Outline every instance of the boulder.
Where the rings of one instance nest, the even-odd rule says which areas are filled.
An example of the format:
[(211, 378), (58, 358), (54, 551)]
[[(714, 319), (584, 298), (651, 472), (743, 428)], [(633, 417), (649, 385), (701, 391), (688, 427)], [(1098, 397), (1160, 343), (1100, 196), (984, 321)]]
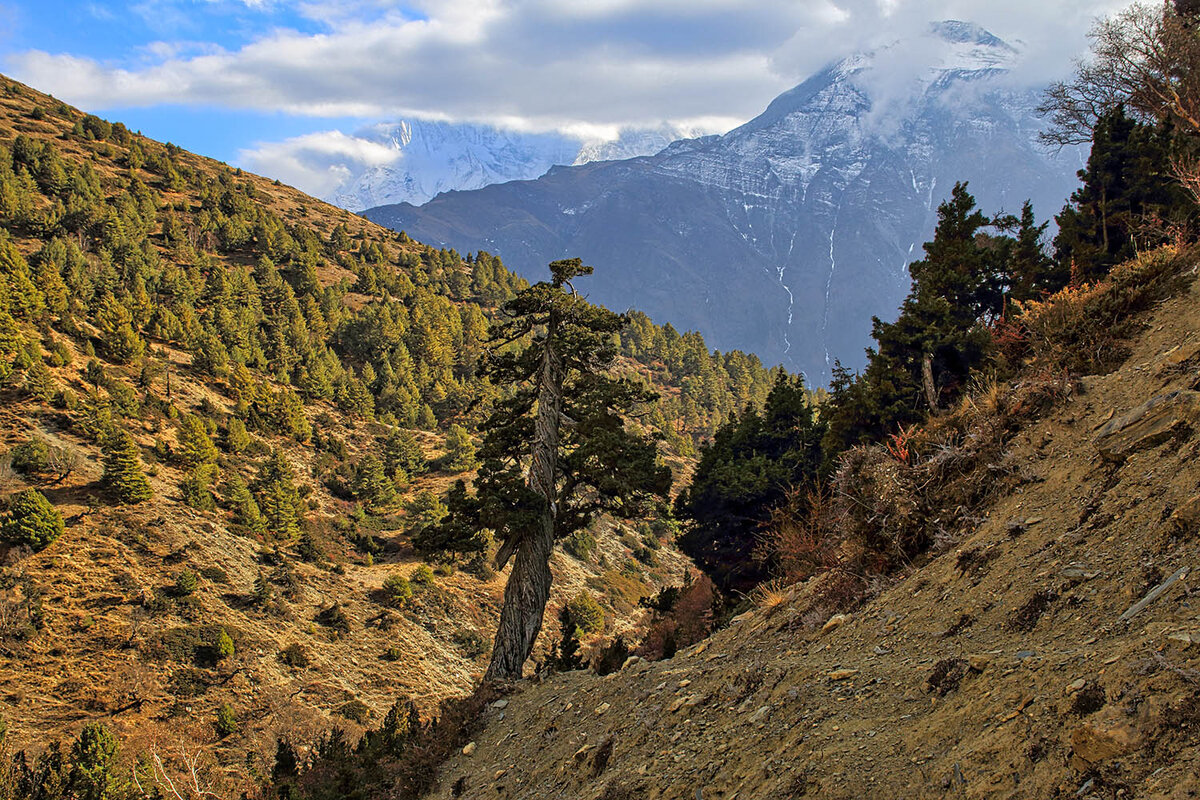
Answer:
[(1102, 457), (1107, 461), (1120, 462), (1136, 451), (1161, 444), (1200, 418), (1200, 392), (1181, 390), (1157, 396), (1129, 412), (1106, 423), (1097, 434), (1096, 445)]
[(1072, 754), (1072, 768), (1081, 771), (1086, 771), (1103, 762), (1134, 752), (1142, 747), (1144, 740), (1140, 731), (1116, 709), (1110, 708), (1101, 711), (1091, 719), (1077, 727), (1071, 734)]

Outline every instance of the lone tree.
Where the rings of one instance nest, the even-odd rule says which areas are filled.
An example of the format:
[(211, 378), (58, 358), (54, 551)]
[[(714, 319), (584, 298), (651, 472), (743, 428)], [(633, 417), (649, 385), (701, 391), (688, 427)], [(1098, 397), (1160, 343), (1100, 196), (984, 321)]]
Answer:
[(116, 430), (104, 442), (104, 470), (102, 482), (113, 496), (122, 503), (135, 504), (149, 499), (154, 494), (142, 470), (140, 454), (137, 444), (129, 433), (123, 430)]
[(670, 471), (658, 463), (655, 439), (626, 428), (627, 413), (655, 397), (640, 384), (606, 375), (616, 356), (614, 336), (627, 322), (625, 317), (590, 304), (576, 293), (571, 280), (593, 272), (577, 258), (551, 262), (552, 281), (536, 283), (503, 306), (504, 320), (495, 327), (480, 371), (496, 385), (511, 387), (511, 394), (496, 403), (483, 427), (475, 492), (451, 492), (444, 539), (472, 535), (480, 528), (493, 530), (501, 543), (495, 559), (497, 570), (513, 561), (486, 680), (517, 680), (541, 629), (552, 580), (549, 562), (555, 541), (589, 525), (601, 511), (626, 519), (642, 513), (653, 496), (665, 497), (671, 482)]

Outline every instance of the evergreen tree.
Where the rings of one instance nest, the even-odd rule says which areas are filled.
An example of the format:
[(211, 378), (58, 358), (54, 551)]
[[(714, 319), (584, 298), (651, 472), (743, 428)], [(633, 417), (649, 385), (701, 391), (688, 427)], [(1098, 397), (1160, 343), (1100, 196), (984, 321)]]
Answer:
[(294, 471), (281, 450), (276, 448), (269, 459), (265, 462), (256, 479), (255, 486), (258, 496), (258, 503), (266, 529), (275, 536), (287, 539), (296, 539), (300, 531), (299, 527), (301, 503), (298, 492), (294, 484)]
[(117, 765), (118, 743), (116, 737), (101, 723), (89, 723), (83, 728), (72, 747), (68, 780), (70, 796), (79, 800), (108, 800), (119, 795), (122, 787), (115, 772)]
[[(571, 280), (593, 272), (576, 258), (551, 263), (552, 280), (527, 288), (504, 306), (504, 321), (497, 326), (481, 372), (495, 384), (512, 387), (512, 395), (497, 402), (485, 425), (479, 455), (481, 462), (474, 497), (463, 497), (451, 511), (450, 522), (478, 519), (481, 526), (495, 531), (502, 543), (495, 559), (498, 569), (513, 559), (487, 679), (500, 680), (519, 678), (542, 624), (551, 581), (549, 561), (554, 541), (588, 525), (597, 513), (606, 512), (625, 517), (639, 513), (650, 495), (665, 495), (670, 485), (670, 471), (657, 463), (655, 441), (626, 430), (623, 413), (654, 397), (639, 385), (604, 375), (616, 356), (613, 336), (626, 324), (623, 317), (589, 304), (575, 293)], [(528, 341), (526, 346), (513, 349), (510, 343)]]
[(783, 501), (789, 489), (816, 480), (822, 467), (821, 443), (826, 427), (801, 377), (790, 378), (781, 372), (761, 411), (750, 407), (717, 431), (711, 443), (703, 447), (690, 484), (676, 499), (676, 514), (687, 525), (677, 544), (725, 591), (746, 591), (768, 576), (772, 565), (759, 559), (754, 551), (764, 523), (768, 522), (772, 509)]
[(140, 452), (136, 443), (128, 432), (118, 429), (108, 436), (103, 446), (104, 458), (104, 470), (102, 481), (110, 493), (120, 502), (133, 504), (142, 502), (152, 497), (153, 493), (142, 470)]
[(210, 437), (204, 421), (199, 416), (189, 414), (184, 416), (180, 419), (179, 430), (177, 436), (178, 441), (177, 456), (184, 467), (193, 470), (204, 465), (214, 464), (218, 455), (217, 450)]
[(64, 523), (61, 515), (42, 493), (34, 489), (26, 489), (8, 500), (7, 516), (0, 528), (0, 538), (9, 543), (29, 547), (35, 551), (41, 550), (53, 543), (64, 532)]
[(396, 499), (395, 485), (386, 474), (383, 463), (372, 453), (368, 453), (358, 463), (354, 485), (354, 494), (369, 508), (374, 511), (380, 510), (393, 504)]
[(446, 453), (442, 459), (442, 464), (446, 470), (453, 472), (462, 472), (470, 469), (476, 465), (476, 449), (466, 429), (462, 425), (455, 424), (450, 426), (446, 440)]
[(1086, 168), (1078, 172), (1083, 185), (1073, 193), (1068, 204), (1056, 218), (1059, 230), (1054, 240), (1057, 261), (1074, 279), (1091, 283), (1101, 278), (1115, 265), (1132, 257), (1136, 251), (1134, 237), (1140, 223), (1152, 217), (1162, 222), (1177, 222), (1191, 216), (1193, 209), (1182, 188), (1171, 175), (1170, 158), (1173, 136), (1170, 127), (1143, 124), (1127, 116), (1122, 106), (1117, 106), (1098, 119), (1093, 130), (1091, 151)]
[(399, 428), (395, 428), (391, 431), (384, 445), (384, 459), (387, 472), (393, 477), (397, 477), (401, 475), (413, 476), (421, 474), (426, 471), (427, 462), (420, 445), (416, 438), (410, 431)]

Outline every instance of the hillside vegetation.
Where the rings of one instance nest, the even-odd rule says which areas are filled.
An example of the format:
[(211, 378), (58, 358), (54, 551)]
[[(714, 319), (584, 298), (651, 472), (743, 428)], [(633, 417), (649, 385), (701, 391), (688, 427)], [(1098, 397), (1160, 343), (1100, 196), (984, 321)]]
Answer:
[[(467, 691), (486, 665), (504, 579), (488, 567), (490, 541), (468, 558), (412, 544), (445, 513), (443, 497), (453, 481), (475, 474), (475, 427), (508, 387), (494, 386), (476, 370), (498, 307), (526, 285), (489, 255), (433, 250), (282, 185), (153, 141), (0, 77), (0, 522), (0, 694), (8, 751), (24, 750), (41, 777), (70, 770), (70, 740), (112, 730), (127, 760), (158, 753), (173, 770), (198, 756), (229, 796), (267, 774), (280, 737), (304, 746), (336, 726), (354, 735), (410, 701), (426, 716), (445, 698)], [(665, 439), (667, 462), (686, 475), (693, 447), (735, 409), (764, 398), (774, 377), (752, 356), (709, 352), (700, 336), (658, 326), (637, 314), (619, 340), (621, 373), (647, 379), (659, 397), (642, 408), (643, 426)], [(607, 519), (574, 536), (555, 557), (554, 608), (581, 594), (598, 599), (608, 634), (627, 630), (642, 613), (637, 600), (679, 579), (690, 567), (672, 546), (673, 523), (665, 511), (619, 526)], [(58, 768), (51, 742), (66, 741)]]

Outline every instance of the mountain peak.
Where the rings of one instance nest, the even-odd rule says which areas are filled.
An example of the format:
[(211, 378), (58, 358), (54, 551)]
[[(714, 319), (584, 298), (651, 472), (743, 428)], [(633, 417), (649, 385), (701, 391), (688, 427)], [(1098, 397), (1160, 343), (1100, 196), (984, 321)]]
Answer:
[(944, 20), (930, 23), (930, 32), (937, 37), (947, 42), (959, 44), (971, 44), (997, 48), (1015, 53), (1016, 49), (1009, 44), (981, 26), (970, 22), (958, 20)]

